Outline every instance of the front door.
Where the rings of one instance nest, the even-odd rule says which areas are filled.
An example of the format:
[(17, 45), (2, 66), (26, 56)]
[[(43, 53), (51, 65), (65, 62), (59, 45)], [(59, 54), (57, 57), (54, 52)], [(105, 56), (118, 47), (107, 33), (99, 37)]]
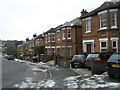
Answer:
[(86, 44), (87, 46), (87, 52), (90, 53), (91, 53), (91, 44)]

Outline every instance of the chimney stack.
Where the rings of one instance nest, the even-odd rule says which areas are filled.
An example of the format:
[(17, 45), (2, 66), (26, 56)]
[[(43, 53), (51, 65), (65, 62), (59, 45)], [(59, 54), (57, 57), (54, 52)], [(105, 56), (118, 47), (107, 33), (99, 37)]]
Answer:
[(88, 14), (87, 10), (83, 9), (81, 13), (81, 16), (85, 15), (87, 12)]

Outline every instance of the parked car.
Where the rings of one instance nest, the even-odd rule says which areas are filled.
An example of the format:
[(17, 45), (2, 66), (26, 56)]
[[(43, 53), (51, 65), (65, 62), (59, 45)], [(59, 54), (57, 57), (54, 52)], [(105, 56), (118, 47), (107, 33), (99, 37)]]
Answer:
[(110, 78), (114, 78), (115, 76), (120, 77), (120, 53), (115, 53), (108, 59), (106, 69), (108, 74)]
[(88, 69), (91, 69), (92, 74), (96, 74), (105, 72), (106, 70), (106, 65), (107, 61), (112, 54), (114, 52), (102, 52), (98, 53), (91, 53), (87, 56), (85, 64)]
[(86, 55), (84, 54), (77, 54), (79, 55), (74, 55), (71, 61), (70, 62), (72, 68), (74, 68), (76, 66), (84, 67), (85, 65), (85, 60), (86, 62), (87, 53)]
[(32, 58), (33, 62), (38, 62), (38, 56), (33, 56)]
[(3, 58), (10, 60), (14, 60), (14, 56), (12, 55), (7, 55)]

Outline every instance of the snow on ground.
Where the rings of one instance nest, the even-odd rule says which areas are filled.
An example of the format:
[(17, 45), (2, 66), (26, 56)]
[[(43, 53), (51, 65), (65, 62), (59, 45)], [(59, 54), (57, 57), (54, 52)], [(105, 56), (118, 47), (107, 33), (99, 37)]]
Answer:
[(33, 78), (32, 77), (28, 77), (28, 79), (27, 77), (25, 81), (21, 81), (20, 83), (14, 85), (15, 88), (51, 88), (55, 86), (55, 82), (52, 80), (44, 80), (37, 82), (33, 82)]
[[(107, 76), (108, 78), (108, 75), (106, 71), (105, 73), (104, 73), (101, 75), (94, 75), (89, 77), (89, 75), (88, 74), (84, 75), (84, 77), (82, 80), (82, 76), (72, 76), (68, 77), (63, 80), (64, 82), (64, 86), (66, 86), (68, 88), (79, 88), (77, 87), (84, 88), (89, 88), (87, 89), (92, 88), (119, 88), (120, 90), (120, 83), (114, 82), (112, 82), (108, 81), (108, 82), (104, 80)], [(31, 77), (27, 77), (25, 81), (21, 81), (20, 83), (14, 85), (14, 87), (25, 88), (51, 88), (55, 86), (55, 84), (54, 80), (44, 80), (37, 82), (33, 82), (33, 78)], [(58, 70), (60, 69), (56, 66), (57, 67), (54, 67), (50, 66), (45, 63), (42, 62), (38, 63), (33, 63), (28, 61), (18, 60), (20, 59), (15, 59), (15, 61), (28, 64), (32, 68), (34, 72), (45, 72), (48, 70), (46, 69), (40, 69), (39, 66), (43, 66), (47, 68), (50, 68)], [(80, 80), (77, 78), (81, 78), (81, 81), (79, 81)], [(78, 85), (78, 82), (80, 82), (80, 83), (80, 85)]]
[(42, 69), (35, 67), (33, 69), (34, 72), (47, 72), (47, 69)]
[(82, 77), (80, 76), (71, 76), (64, 79), (64, 85), (68, 88), (78, 88), (78, 81), (80, 81), (76, 79)]
[(26, 61), (18, 59), (13, 59), (17, 62), (25, 63)]
[(104, 81), (105, 76), (106, 77), (108, 77), (108, 75), (106, 71), (105, 73), (104, 73), (101, 75), (95, 75), (88, 78), (86, 78), (80, 81), (81, 83), (80, 87), (83, 88), (120, 88), (120, 87), (117, 86), (120, 86), (120, 83), (110, 82), (109, 82)]
[[(33, 78), (32, 77), (28, 77), (23, 81), (22, 81), (19, 83), (14, 85), (15, 88), (51, 88), (55, 86), (55, 84), (54, 80), (44, 80), (37, 82), (33, 82)], [(27, 61), (16, 59), (15, 60), (16, 62), (25, 63), (29, 65), (32, 69), (34, 73), (37, 72), (43, 72), (43, 73), (47, 72), (47, 69), (42, 69), (37, 66), (46, 65), (44, 66), (49, 67), (51, 66), (47, 66), (46, 63), (41, 62), (39, 63), (34, 63)]]

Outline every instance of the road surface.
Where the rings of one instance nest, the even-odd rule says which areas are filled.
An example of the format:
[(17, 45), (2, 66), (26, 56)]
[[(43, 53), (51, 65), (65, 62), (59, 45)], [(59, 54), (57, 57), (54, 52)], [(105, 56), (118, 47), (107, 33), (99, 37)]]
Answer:
[[(35, 74), (32, 69), (33, 68), (31, 68), (27, 65), (17, 62), (10, 60), (11, 61), (4, 59), (2, 61), (2, 88), (13, 88), (14, 84), (19, 83), (21, 81), (25, 80), (26, 77), (34, 77), (34, 80), (38, 80), (39, 79), (39, 80), (44, 78), (44, 77), (43, 73)], [(39, 78), (37, 78), (38, 76)]]
[[(118, 82), (106, 81), (103, 79), (108, 78), (107, 72), (101, 75), (97, 75), (91, 76), (90, 73), (89, 71), (88, 73), (86, 69), (84, 73), (82, 69), (76, 69), (81, 73), (77, 73), (72, 69), (64, 68), (57, 66), (50, 65), (40, 62), (40, 63), (22, 62), (21, 64), (21, 60), (10, 61), (6, 60), (2, 60), (3, 70), (3, 78), (2, 76), (3, 82), (3, 88), (25, 88), (44, 89), (45, 88), (49, 90), (50, 89), (69, 89), (67, 88), (74, 89), (83, 89), (85, 88), (90, 89), (94, 88), (95, 90), (99, 88), (99, 89), (108, 90), (112, 88), (112, 90), (120, 89), (120, 83)], [(89, 74), (90, 76), (88, 76)]]

